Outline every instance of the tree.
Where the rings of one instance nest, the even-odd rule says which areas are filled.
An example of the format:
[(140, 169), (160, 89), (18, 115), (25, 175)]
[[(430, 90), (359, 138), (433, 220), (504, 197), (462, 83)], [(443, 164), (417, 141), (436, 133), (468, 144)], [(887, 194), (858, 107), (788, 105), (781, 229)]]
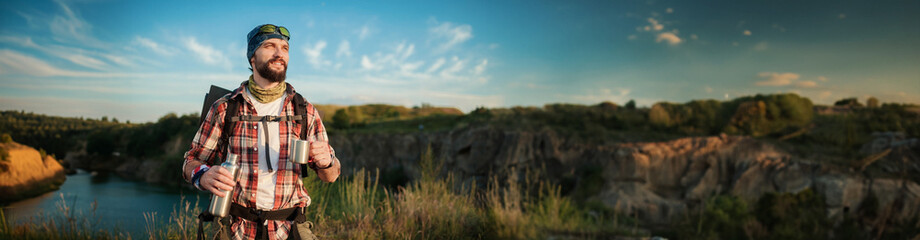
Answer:
[(874, 97), (869, 97), (866, 102), (867, 107), (872, 108), (876, 108), (880, 106), (879, 103), (878, 99), (877, 99)]
[(636, 109), (636, 105), (635, 101), (631, 99), (625, 104), (625, 108), (629, 110), (633, 110)]
[(4, 133), (0, 138), (0, 142), (5, 143), (9, 143), (13, 142), (11, 135), (7, 133)]
[(332, 124), (335, 128), (344, 129), (348, 128), (351, 124), (350, 121), (350, 117), (348, 113), (345, 108), (341, 109), (338, 109), (335, 113), (333, 117), (333, 124)]
[(767, 132), (764, 129), (767, 122), (767, 107), (764, 101), (748, 101), (740, 104), (732, 117), (730, 121), (730, 125), (728, 128), (728, 133), (742, 133), (754, 136), (761, 136)]
[(661, 127), (670, 127), (672, 123), (670, 114), (666, 108), (666, 103), (657, 103), (652, 106), (649, 112), (649, 120), (651, 124)]
[(834, 105), (837, 106), (857, 107), (862, 107), (862, 104), (859, 103), (857, 98), (853, 97), (854, 98), (847, 98), (836, 101)]

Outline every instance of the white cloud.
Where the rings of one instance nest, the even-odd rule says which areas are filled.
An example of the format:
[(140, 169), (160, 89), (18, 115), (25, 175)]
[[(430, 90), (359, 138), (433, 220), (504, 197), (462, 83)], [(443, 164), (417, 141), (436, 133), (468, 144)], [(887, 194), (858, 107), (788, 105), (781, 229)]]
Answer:
[(820, 93), (819, 96), (820, 99), (826, 99), (832, 96), (832, 92), (830, 91), (824, 91)]
[(144, 38), (136, 35), (134, 42), (139, 45), (143, 46), (150, 49), (154, 52), (160, 55), (165, 56), (171, 56), (175, 55), (175, 51), (172, 49), (165, 46), (161, 45), (154, 41), (150, 39)]
[(664, 41), (671, 45), (677, 45), (681, 43), (682, 41), (675, 33), (669, 32), (665, 32), (658, 34), (656, 38), (656, 42), (660, 42)]
[(691, 34), (690, 37), (692, 40), (698, 40), (698, 36), (695, 34)]
[(848, 16), (845, 14), (841, 13), (838, 15), (838, 19), (844, 19)]
[(610, 89), (608, 88), (601, 88), (599, 89), (590, 89), (584, 94), (576, 95), (572, 95), (566, 96), (569, 98), (581, 103), (590, 104), (594, 104), (606, 101), (611, 101), (617, 103), (624, 103), (630, 100), (631, 89), (625, 88)]
[(53, 66), (46, 62), (37, 58), (20, 53), (12, 50), (0, 49), (0, 68), (2, 73), (22, 74), (41, 77), (50, 76), (77, 77), (113, 77), (122, 76), (125, 74), (109, 73), (86, 72), (67, 70)]
[(405, 60), (406, 59), (411, 56), (414, 52), (415, 47), (414, 44), (410, 44), (406, 49), (406, 50), (401, 53), (403, 53), (401, 59)]
[(822, 82), (826, 82), (829, 80), (824, 76), (818, 76), (818, 78), (817, 79)]
[(446, 60), (443, 58), (438, 58), (426, 71), (426, 73), (431, 73), (437, 70), (441, 67), (446, 63)]
[(800, 75), (795, 73), (788, 73), (766, 72), (762, 72), (757, 75), (766, 80), (756, 82), (755, 85), (760, 86), (786, 86), (791, 84), (798, 79), (799, 79)]
[(416, 61), (418, 62), (405, 63), (399, 66), (401, 72), (402, 71), (404, 73), (412, 73), (424, 64), (424, 61)]
[(488, 59), (483, 59), (483, 60), (481, 63), (474, 67), (473, 75), (480, 75), (484, 72), (486, 67), (488, 63)]
[(368, 70), (377, 70), (378, 68), (379, 67), (374, 64), (373, 64), (367, 56), (368, 55), (362, 55), (361, 65), (363, 69)]
[(63, 12), (63, 15), (56, 15), (51, 18), (49, 25), (51, 32), (56, 40), (63, 42), (74, 42), (83, 44), (90, 47), (101, 48), (105, 48), (109, 46), (98, 39), (91, 33), (93, 26), (78, 16), (77, 12), (72, 10), (64, 1), (55, 1)]
[(366, 39), (371, 33), (371, 32), (370, 28), (366, 25), (364, 25), (357, 31), (358, 33), (359, 39), (362, 40)]
[(666, 13), (670, 14), (674, 12), (672, 8), (667, 8), (666, 11)]
[(96, 58), (89, 56), (89, 54), (98, 55), (111, 58), (111, 55), (92, 53), (82, 49), (59, 46), (58, 45), (44, 46), (39, 45), (32, 41), (31, 37), (2, 36), (0, 38), (0, 42), (8, 42), (20, 45), (26, 47), (38, 50), (42, 52), (71, 62), (78, 65), (98, 70), (105, 70), (110, 68), (108, 64)]
[(798, 81), (800, 82), (796, 82), (796, 86), (804, 88), (811, 88), (816, 87), (819, 85), (814, 81)]
[(752, 34), (750, 30), (745, 30), (741, 33), (746, 36), (751, 36)]
[(704, 90), (706, 93), (711, 93), (715, 90), (713, 88), (709, 87), (705, 87)]
[(122, 56), (109, 54), (101, 54), (102, 57), (107, 59), (111, 62), (117, 63), (117, 64), (125, 66), (136, 66), (136, 65), (133, 61), (128, 59), (128, 58)]
[(191, 51), (200, 59), (205, 63), (211, 65), (221, 66), (229, 68), (230, 64), (229, 59), (226, 58), (223, 53), (210, 46), (201, 44), (193, 37), (189, 37), (184, 40), (185, 47)]
[(350, 44), (348, 40), (343, 40), (339, 45), (338, 49), (336, 52), (336, 56), (338, 57), (347, 56), (345, 57), (350, 57), (352, 54), (350, 47)]
[(325, 48), (327, 44), (324, 40), (320, 40), (311, 46), (308, 42), (304, 48), (304, 52), (307, 57), (307, 63), (316, 69), (320, 69), (324, 67), (329, 66), (333, 63), (327, 60), (323, 60), (322, 52)]
[(635, 40), (639, 37), (637, 35), (633, 34), (630, 35), (626, 38), (629, 40)]
[(436, 39), (444, 41), (436, 50), (440, 52), (446, 51), (457, 45), (469, 40), (469, 39), (473, 38), (472, 29), (471, 25), (465, 24), (456, 25), (447, 21), (429, 29), (430, 34)]
[(458, 57), (454, 56), (451, 61), (454, 62), (452, 66), (441, 71), (440, 74), (443, 77), (451, 77), (456, 73), (461, 71), (464, 67), (465, 61), (460, 60)]

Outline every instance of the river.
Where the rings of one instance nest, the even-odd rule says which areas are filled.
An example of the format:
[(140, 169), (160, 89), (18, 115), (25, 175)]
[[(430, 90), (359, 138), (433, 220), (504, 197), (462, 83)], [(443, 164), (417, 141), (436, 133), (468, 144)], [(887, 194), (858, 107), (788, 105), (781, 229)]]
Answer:
[[(209, 195), (192, 190), (154, 185), (142, 182), (129, 181), (113, 174), (105, 174), (95, 175), (82, 171), (73, 175), (69, 175), (60, 189), (32, 198), (13, 203), (3, 208), (4, 214), (10, 223), (20, 223), (31, 221), (41, 214), (45, 216), (61, 216), (61, 204), (65, 203), (77, 213), (81, 213), (89, 219), (98, 219), (98, 224), (93, 228), (110, 230), (114, 229), (131, 234), (134, 239), (142, 239), (146, 237), (144, 213), (156, 212), (156, 225), (163, 226), (169, 224), (168, 218), (175, 208), (180, 207), (180, 200), (182, 196), (193, 204), (199, 198), (198, 204), (201, 209), (205, 209), (209, 201)], [(93, 213), (93, 202), (96, 202), (96, 208)], [(96, 218), (91, 217), (94, 212)]]

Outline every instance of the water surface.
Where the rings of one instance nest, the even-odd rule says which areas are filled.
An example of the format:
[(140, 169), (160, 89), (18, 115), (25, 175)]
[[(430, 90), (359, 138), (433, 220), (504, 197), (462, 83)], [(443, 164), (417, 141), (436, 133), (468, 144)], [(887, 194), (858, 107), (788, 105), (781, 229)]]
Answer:
[[(40, 214), (61, 216), (61, 206), (63, 202), (76, 213), (82, 213), (90, 219), (98, 219), (98, 223), (95, 228), (111, 230), (117, 228), (124, 232), (128, 232), (136, 239), (146, 237), (144, 213), (156, 213), (158, 226), (165, 226), (168, 222), (168, 218), (175, 208), (179, 207), (182, 196), (193, 204), (199, 198), (198, 204), (201, 209), (206, 209), (210, 195), (192, 190), (154, 185), (146, 183), (129, 181), (113, 174), (102, 174), (94, 175), (80, 170), (77, 174), (67, 176), (67, 179), (60, 189), (32, 198), (13, 203), (3, 208), (6, 218), (12, 223), (21, 223), (29, 221)], [(97, 205), (93, 212), (94, 201)]]

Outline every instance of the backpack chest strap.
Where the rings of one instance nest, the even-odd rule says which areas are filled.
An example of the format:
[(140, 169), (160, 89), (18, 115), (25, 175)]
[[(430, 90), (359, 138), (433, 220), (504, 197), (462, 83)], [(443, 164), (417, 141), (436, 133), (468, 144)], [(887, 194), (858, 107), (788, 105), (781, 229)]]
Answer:
[(298, 121), (306, 118), (302, 115), (288, 116), (269, 116), (247, 115), (243, 116), (235, 116), (230, 119), (233, 122), (239, 121), (250, 122), (271, 122), (292, 121)]

